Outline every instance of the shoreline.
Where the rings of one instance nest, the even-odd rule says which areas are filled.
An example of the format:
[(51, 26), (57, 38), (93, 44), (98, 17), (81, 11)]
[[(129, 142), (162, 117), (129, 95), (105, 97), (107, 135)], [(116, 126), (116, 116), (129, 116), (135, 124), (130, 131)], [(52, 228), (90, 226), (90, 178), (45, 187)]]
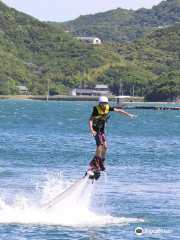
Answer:
[[(23, 100), (21, 101), (25, 100), (32, 101), (37, 100), (42, 101), (68, 101), (85, 102), (97, 102), (99, 98), (99, 96), (97, 97), (86, 96), (86, 97), (73, 96), (63, 95), (65, 96), (55, 97), (49, 97), (48, 100), (47, 99), (47, 97), (43, 96), (32, 96), (34, 97), (26, 96), (2, 96), (1, 95), (0, 100)], [(121, 102), (124, 104), (129, 104), (127, 103), (134, 104), (132, 103), (137, 104), (180, 104), (180, 102), (159, 102), (161, 101), (155, 102), (145, 102), (144, 99), (135, 97), (134, 100), (135, 101), (127, 101), (127, 99), (123, 99), (125, 100)], [(113, 98), (115, 97), (111, 97), (109, 98), (110, 102), (115, 102), (117, 101)]]

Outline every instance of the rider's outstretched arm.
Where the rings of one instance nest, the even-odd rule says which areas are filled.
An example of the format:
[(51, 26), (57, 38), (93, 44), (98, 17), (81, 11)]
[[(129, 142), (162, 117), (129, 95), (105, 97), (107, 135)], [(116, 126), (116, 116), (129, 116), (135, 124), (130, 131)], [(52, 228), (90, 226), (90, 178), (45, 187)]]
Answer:
[(114, 111), (118, 113), (126, 115), (132, 118), (135, 117), (139, 117), (136, 115), (130, 114), (122, 110), (115, 108), (114, 107)]

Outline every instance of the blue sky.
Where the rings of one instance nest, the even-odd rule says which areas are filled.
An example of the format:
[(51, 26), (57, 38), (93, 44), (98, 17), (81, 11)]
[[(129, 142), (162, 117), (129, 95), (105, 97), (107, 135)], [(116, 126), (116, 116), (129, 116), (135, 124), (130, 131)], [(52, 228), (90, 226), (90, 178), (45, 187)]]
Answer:
[(112, 0), (108, 1), (104, 0), (2, 0), (5, 4), (11, 7), (28, 14), (42, 21), (54, 21), (61, 22), (66, 21), (73, 20), (81, 15), (92, 14), (99, 12), (104, 12), (109, 10), (116, 9), (119, 7), (126, 9), (131, 9), (136, 10), (143, 7), (146, 8), (152, 8), (153, 5), (158, 5), (162, 0), (123, 0)]

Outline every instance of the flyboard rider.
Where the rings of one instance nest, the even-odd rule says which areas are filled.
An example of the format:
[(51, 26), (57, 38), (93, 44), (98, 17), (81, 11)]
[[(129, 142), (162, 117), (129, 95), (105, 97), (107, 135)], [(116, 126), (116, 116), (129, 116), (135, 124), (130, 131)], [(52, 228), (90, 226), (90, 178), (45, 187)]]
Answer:
[(99, 105), (95, 105), (93, 108), (93, 112), (89, 120), (89, 126), (91, 133), (94, 137), (96, 141), (97, 148), (94, 157), (90, 163), (89, 163), (92, 168), (97, 169), (100, 171), (106, 171), (105, 164), (105, 156), (107, 148), (107, 144), (105, 130), (105, 126), (109, 117), (110, 117), (109, 112), (112, 111), (122, 114), (126, 115), (132, 118), (135, 117), (139, 117), (136, 115), (130, 114), (122, 110), (112, 107), (108, 105), (108, 98), (104, 96), (103, 96), (99, 98)]

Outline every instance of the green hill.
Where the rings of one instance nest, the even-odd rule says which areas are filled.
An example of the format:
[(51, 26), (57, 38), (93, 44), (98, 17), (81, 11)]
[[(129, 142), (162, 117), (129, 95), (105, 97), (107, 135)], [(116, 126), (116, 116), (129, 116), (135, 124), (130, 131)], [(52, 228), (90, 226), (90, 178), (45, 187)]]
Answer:
[(32, 94), (44, 94), (47, 89), (47, 79), (51, 79), (50, 86), (50, 90), (51, 94), (59, 94), (67, 92), (70, 87), (78, 87), (80, 78), (85, 78), (89, 80), (87, 85), (93, 85), (96, 78), (101, 67), (106, 67), (110, 64), (116, 62), (120, 65), (121, 60), (119, 56), (113, 53), (107, 53), (98, 49), (93, 45), (86, 45), (62, 30), (49, 25), (21, 12), (7, 6), (2, 2), (0, 0), (0, 19), (1, 23), (0, 30), (0, 56), (1, 54), (0, 63), (0, 80), (1, 87), (0, 94), (6, 93), (9, 86), (12, 93), (16, 92), (13, 86), (22, 85), (26, 85)]
[[(141, 39), (138, 39), (132, 42), (123, 44), (109, 43), (99, 46), (99, 48), (104, 49), (118, 53), (125, 61), (130, 62), (133, 67), (134, 65), (134, 70), (129, 70), (121, 72), (117, 67), (111, 69), (111, 75), (115, 80), (120, 74), (124, 80), (125, 79), (124, 87), (129, 95), (127, 84), (131, 81), (131, 87), (134, 83), (136, 86), (136, 92), (140, 95), (142, 90), (148, 101), (159, 101), (164, 100), (168, 98), (173, 99), (177, 98), (180, 94), (180, 24), (178, 23), (171, 27), (160, 29), (149, 35)], [(99, 76), (97, 80), (103, 79), (107, 81), (109, 75), (109, 71), (103, 73), (103, 75)], [(149, 71), (156, 75), (155, 79), (153, 75), (149, 80), (150, 75)], [(146, 76), (147, 74), (149, 81), (145, 82)], [(137, 68), (143, 68), (143, 72)], [(145, 72), (145, 76), (141, 75)], [(136, 70), (137, 74), (135, 75)], [(128, 67), (130, 66), (128, 63)]]
[[(111, 90), (114, 94), (119, 94), (119, 79), (122, 78), (123, 88), (123, 94), (132, 95), (132, 89), (135, 84), (135, 95), (145, 96), (147, 100), (161, 100), (169, 98), (176, 98), (180, 93), (179, 79), (180, 73), (180, 24), (176, 24), (170, 27), (159, 29), (143, 38), (127, 43), (108, 43), (99, 45), (85, 44), (81, 42), (63, 30), (52, 26), (44, 22), (41, 22), (30, 16), (7, 6), (0, 0), (0, 19), (1, 23), (0, 30), (0, 94), (18, 94), (20, 90), (15, 86), (24, 85), (28, 87), (28, 91), (35, 95), (37, 94), (42, 95), (47, 93), (47, 81), (50, 85), (50, 95), (64, 94), (68, 92), (70, 88), (79, 87), (80, 81), (83, 87), (85, 80), (87, 88), (94, 86), (97, 83), (107, 83)], [(128, 15), (126, 20), (130, 19)]]
[(105, 12), (100, 13), (81, 16), (74, 20), (69, 21), (65, 22), (47, 22), (52, 25), (63, 29), (70, 32), (74, 36), (93, 36), (97, 37), (101, 39), (103, 43), (108, 42), (115, 42), (122, 43), (132, 41), (135, 39), (141, 38), (148, 34), (153, 32), (159, 27), (172, 25), (180, 21), (180, 0), (168, 0), (162, 1), (159, 5), (151, 7), (153, 9), (148, 9), (142, 8), (136, 11), (119, 8)]

